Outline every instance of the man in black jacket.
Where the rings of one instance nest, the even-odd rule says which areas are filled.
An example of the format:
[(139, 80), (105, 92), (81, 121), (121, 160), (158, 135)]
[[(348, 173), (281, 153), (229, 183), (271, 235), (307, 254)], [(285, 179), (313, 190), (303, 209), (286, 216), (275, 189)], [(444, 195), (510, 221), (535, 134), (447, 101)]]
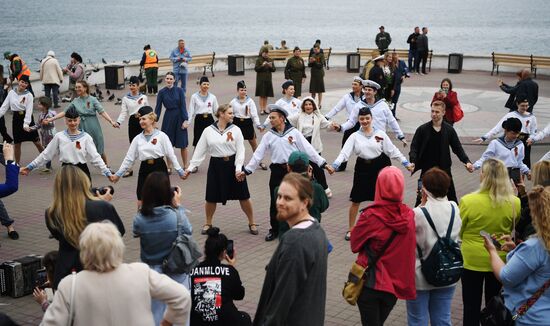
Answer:
[[(452, 161), (451, 161), (449, 145), (453, 152), (465, 166), (468, 171), (473, 171), (473, 167), (467, 155), (464, 151), (456, 132), (451, 125), (443, 121), (445, 113), (445, 104), (441, 101), (434, 101), (431, 106), (431, 118), (432, 120), (418, 127), (415, 133), (411, 144), (409, 156), (410, 162), (414, 164), (414, 172), (421, 169), (421, 174), (419, 180), (418, 193), (420, 193), (422, 175), (432, 167), (438, 167), (448, 173), (451, 178), (451, 183), (447, 195), (448, 199), (458, 203), (451, 172)], [(420, 205), (420, 196), (417, 196), (415, 206)]]
[[(411, 73), (415, 71), (415, 66), (417, 59), (418, 61), (417, 52), (417, 44), (416, 44), (418, 36), (420, 35), (420, 30), (418, 26), (414, 28), (414, 33), (410, 34), (407, 40), (408, 45), (409, 43), (408, 62), (408, 68)], [(413, 64), (413, 60), (414, 58), (414, 62)]]
[(517, 84), (514, 86), (510, 86), (504, 83), (502, 79), (498, 79), (498, 84), (502, 91), (510, 95), (505, 105), (506, 108), (509, 108), (509, 112), (516, 111), (517, 109), (516, 99), (522, 97), (528, 98), (529, 106), (527, 112), (532, 113), (534, 106), (538, 100), (538, 85), (531, 77), (531, 73), (529, 69), (522, 69), (516, 73), (518, 80)]

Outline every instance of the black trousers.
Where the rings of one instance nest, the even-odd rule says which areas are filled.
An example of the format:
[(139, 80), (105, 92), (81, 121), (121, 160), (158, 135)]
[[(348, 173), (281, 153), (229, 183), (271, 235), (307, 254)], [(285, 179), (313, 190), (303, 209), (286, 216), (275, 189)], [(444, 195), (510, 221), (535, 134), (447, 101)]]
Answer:
[(415, 63), (415, 68), (416, 72), (420, 72), (420, 63), (422, 66), (422, 73), (426, 74), (426, 67), (428, 55), (428, 51), (426, 50), (419, 50), (418, 53), (418, 59), (420, 59), (416, 62)]
[(271, 173), (269, 182), (270, 202), (270, 224), (272, 233), (278, 234), (279, 224), (276, 218), (277, 214), (276, 203), (276, 195), (274, 192), (276, 187), (278, 187), (286, 174), (287, 174), (287, 164), (278, 164), (272, 163), (270, 166)]
[(0, 133), (2, 136), (3, 140), (9, 143), (13, 143), (13, 138), (8, 134), (5, 122), (5, 119), (3, 115), (1, 118), (0, 116)]
[[(355, 132), (359, 130), (360, 126), (359, 122), (357, 122), (355, 126), (352, 128), (345, 131), (343, 136), (342, 141), (341, 147), (343, 147), (348, 138)], [(347, 167), (347, 161), (343, 162), (342, 162), (339, 167), (339, 171), (344, 171)]]
[(387, 292), (375, 290), (370, 288), (364, 287), (358, 299), (357, 304), (360, 312), (362, 325), (365, 326), (382, 326), (396, 303), (397, 299), (395, 295)]
[(531, 150), (531, 146), (528, 146), (527, 143), (527, 139), (528, 139), (530, 135), (526, 133), (520, 133), (519, 137), (518, 137), (522, 142), (524, 145), (525, 150), (524, 153), (525, 157), (524, 155), (523, 163), (527, 165), (530, 169), (531, 167), (531, 162), (530, 158)]
[[(312, 172), (315, 180), (326, 190), (328, 186), (325, 173), (323, 169), (318, 165), (315, 163), (310, 161), (309, 165), (310, 164), (312, 168)], [(312, 138), (313, 137), (306, 137), (306, 139), (311, 145)], [(321, 153), (318, 154), (321, 155)]]
[(481, 272), (464, 269), (463, 274), (461, 278), (462, 286), (463, 314), (463, 326), (479, 326), (480, 320), (480, 314), (483, 291), (485, 295), (485, 306), (491, 298), (499, 294), (502, 286), (500, 282), (494, 276), (493, 272)]
[[(449, 170), (443, 169), (449, 176), (451, 180), (449, 188), (447, 193), (447, 197), (449, 201), (453, 201), (458, 204), (458, 201), (455, 188), (453, 178), (450, 169)], [(420, 176), (418, 180), (417, 196), (416, 200), (415, 205), (416, 208), (421, 202), (421, 179), (424, 173), (430, 169), (423, 169)]]

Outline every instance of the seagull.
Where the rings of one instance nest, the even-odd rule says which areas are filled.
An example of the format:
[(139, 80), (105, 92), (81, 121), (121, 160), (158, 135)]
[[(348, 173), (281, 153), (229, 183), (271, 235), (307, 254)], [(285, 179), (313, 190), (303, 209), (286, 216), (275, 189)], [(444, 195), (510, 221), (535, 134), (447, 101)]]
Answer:
[(128, 64), (130, 63), (130, 60), (123, 60), (123, 63)]
[(108, 90), (106, 91), (107, 95), (111, 95), (110, 91)]
[(106, 60), (103, 58), (102, 59), (103, 64), (107, 64)]
[(40, 68), (39, 70), (35, 70), (35, 72), (40, 73)]
[(108, 97), (108, 101), (112, 101), (115, 97), (115, 96), (113, 93), (112, 95)]
[(43, 61), (41, 59), (35, 58), (34, 59), (35, 61), (39, 62)]
[(96, 97), (96, 93), (94, 92), (90, 94), (91, 96)]
[(117, 98), (117, 101), (113, 104), (116, 105), (121, 105), (122, 102), (121, 98)]
[(159, 79), (157, 82), (159, 83), (157, 84), (161, 84), (163, 80), (164, 79)]
[(102, 93), (100, 89), (98, 88), (96, 88), (96, 91), (99, 97), (100, 96), (101, 98), (102, 94)]
[(99, 68), (95, 68), (91, 71), (95, 72), (99, 72), (101, 70)]

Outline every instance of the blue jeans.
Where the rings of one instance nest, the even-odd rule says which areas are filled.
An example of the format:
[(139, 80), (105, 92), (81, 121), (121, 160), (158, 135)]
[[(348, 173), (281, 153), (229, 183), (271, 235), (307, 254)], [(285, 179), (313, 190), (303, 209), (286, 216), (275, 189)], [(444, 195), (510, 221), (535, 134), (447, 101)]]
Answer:
[(416, 300), (406, 300), (408, 326), (427, 326), (429, 321), (431, 326), (451, 326), (451, 304), (455, 289), (455, 285), (451, 287), (441, 288), (430, 290), (416, 290)]
[(45, 96), (49, 98), (53, 101), (54, 106), (57, 106), (59, 102), (59, 88), (60, 86), (56, 84), (44, 84)]
[(188, 75), (186, 70), (183, 74), (181, 71), (179, 73), (175, 74), (175, 86), (178, 86), (178, 82), (181, 82), (181, 86), (180, 86), (183, 90), (184, 94), (186, 94), (186, 89), (187, 79)]
[[(153, 315), (155, 323), (158, 326), (162, 320), (166, 309), (166, 305), (162, 301), (151, 299), (151, 308)], [(190, 279), (188, 274), (179, 274), (171, 275), (165, 274), (175, 281), (185, 286), (189, 291), (190, 287)], [(163, 274), (161, 265), (149, 265), (151, 269)]]

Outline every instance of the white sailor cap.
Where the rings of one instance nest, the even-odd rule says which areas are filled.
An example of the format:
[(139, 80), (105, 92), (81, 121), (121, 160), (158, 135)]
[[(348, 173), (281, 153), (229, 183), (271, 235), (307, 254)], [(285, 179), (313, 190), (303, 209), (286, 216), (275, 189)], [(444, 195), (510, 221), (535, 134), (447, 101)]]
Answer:
[(362, 84), (363, 80), (360, 76), (355, 76), (354, 75), (353, 80), (352, 82), (356, 82), (360, 84)]
[(278, 105), (274, 104), (269, 104), (267, 107), (268, 112), (277, 112), (283, 114), (283, 115), (286, 119), (288, 115), (288, 113), (285, 109)]
[(363, 80), (362, 83), (363, 87), (367, 87), (372, 88), (376, 90), (378, 90), (382, 87), (379, 84), (371, 80)]
[(385, 59), (384, 58), (384, 55), (381, 55), (373, 59), (375, 62), (381, 60)]

